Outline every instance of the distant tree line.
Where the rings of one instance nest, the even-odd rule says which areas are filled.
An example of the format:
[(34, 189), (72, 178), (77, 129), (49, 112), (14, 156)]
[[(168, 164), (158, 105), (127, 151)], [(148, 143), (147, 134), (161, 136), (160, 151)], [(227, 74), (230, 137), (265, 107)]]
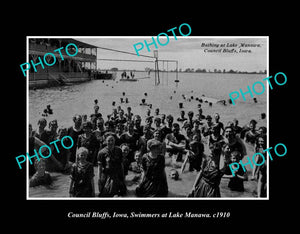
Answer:
[(257, 71), (251, 71), (253, 72), (245, 71), (240, 71), (231, 69), (227, 70), (223, 69), (224, 70), (218, 69), (209, 70), (198, 68), (197, 69), (191, 68), (190, 68), (183, 69), (179, 69), (179, 72), (187, 72), (204, 73), (230, 73), (247, 74), (266, 74), (267, 72), (266, 70), (262, 71), (263, 70)]
[[(245, 71), (241, 71), (230, 69), (229, 70), (223, 69), (214, 69), (212, 70), (208, 69), (208, 70), (204, 68), (205, 69), (197, 68), (198, 69), (191, 68), (181, 69), (180, 67), (179, 72), (192, 73), (221, 73), (246, 74), (267, 74), (267, 72), (266, 70), (262, 71), (263, 70), (257, 71), (251, 71), (253, 72)], [(153, 68), (145, 67), (145, 69), (144, 69), (146, 72), (153, 71), (155, 70)], [(118, 68), (115, 67), (110, 69), (112, 71), (118, 71)], [(176, 69), (173, 70), (171, 69), (167, 72), (176, 72)], [(158, 69), (161, 71), (167, 71), (166, 69)], [(137, 69), (136, 71), (138, 71)]]

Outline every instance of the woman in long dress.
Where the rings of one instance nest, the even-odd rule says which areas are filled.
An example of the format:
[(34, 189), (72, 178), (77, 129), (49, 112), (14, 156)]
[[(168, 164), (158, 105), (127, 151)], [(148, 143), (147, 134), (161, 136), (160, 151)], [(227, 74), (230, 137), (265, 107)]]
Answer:
[(158, 140), (152, 139), (147, 142), (147, 146), (150, 152), (143, 155), (142, 162), (141, 162), (143, 173), (143, 177), (141, 182), (136, 189), (136, 195), (139, 197), (166, 197), (168, 194), (168, 188), (165, 170), (165, 159), (161, 152), (161, 144)]
[(99, 197), (107, 197), (122, 196), (126, 194), (126, 189), (124, 172), (123, 161), (122, 150), (118, 147), (115, 146), (115, 138), (111, 135), (107, 135), (106, 142), (107, 146), (100, 150), (98, 154), (98, 167), (99, 179), (98, 183), (99, 189)]
[(220, 154), (220, 150), (217, 145), (211, 149), (211, 154), (206, 157), (203, 161), (201, 167), (201, 169), (197, 176), (195, 181), (191, 192), (188, 197), (221, 197), (220, 193), (220, 189), (219, 186), (221, 178), (224, 173), (223, 172), (219, 170), (219, 165), (218, 165)]

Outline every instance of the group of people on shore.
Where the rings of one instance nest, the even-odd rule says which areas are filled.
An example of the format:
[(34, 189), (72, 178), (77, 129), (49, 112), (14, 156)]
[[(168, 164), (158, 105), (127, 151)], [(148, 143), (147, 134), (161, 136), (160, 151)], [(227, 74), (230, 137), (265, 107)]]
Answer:
[[(120, 106), (114, 108), (111, 114), (105, 119), (99, 111), (98, 100), (94, 100), (94, 112), (88, 119), (87, 115), (80, 115), (76, 114), (73, 118), (73, 125), (68, 128), (58, 126), (57, 120), (50, 121), (46, 131), (47, 119), (41, 118), (38, 122), (38, 129), (34, 130), (29, 125), (29, 155), (33, 155), (35, 149), (67, 135), (73, 139), (74, 145), (71, 149), (60, 148), (58, 154), (53, 150), (53, 155), (46, 159), (37, 160), (29, 167), (30, 181), (30, 187), (51, 183), (51, 172), (55, 171), (70, 174), (70, 183), (69, 196), (74, 197), (92, 197), (96, 196), (94, 177), (95, 173), (99, 174), (97, 196), (104, 197), (126, 196), (127, 191), (126, 184), (126, 177), (130, 171), (139, 175), (135, 195), (139, 197), (167, 197), (169, 191), (165, 169), (165, 158), (170, 157), (181, 166), (180, 172), (184, 173), (188, 164), (188, 171), (198, 171), (197, 176), (188, 197), (221, 197), (219, 185), (222, 177), (229, 178), (228, 187), (233, 191), (244, 191), (243, 182), (248, 179), (248, 174), (240, 167), (233, 177), (229, 169), (229, 163), (238, 162), (247, 154), (244, 142), (253, 145), (256, 152), (262, 152), (266, 147), (266, 127), (256, 128), (257, 121), (251, 120), (247, 126), (239, 127), (237, 118), (225, 125), (221, 122), (219, 114), (215, 113), (213, 117), (209, 115), (204, 116), (200, 105), (196, 113), (189, 111), (186, 117), (182, 109), (179, 117), (174, 120), (174, 116), (161, 114), (159, 108), (155, 109), (155, 113), (151, 116), (151, 109), (147, 110), (143, 126), (141, 116), (133, 114), (130, 106), (125, 110)], [(257, 197), (266, 197), (266, 163), (264, 165), (253, 169), (251, 179), (258, 181)], [(175, 167), (172, 171), (172, 179), (178, 179), (179, 174)], [(97, 168), (96, 173), (93, 168)]]

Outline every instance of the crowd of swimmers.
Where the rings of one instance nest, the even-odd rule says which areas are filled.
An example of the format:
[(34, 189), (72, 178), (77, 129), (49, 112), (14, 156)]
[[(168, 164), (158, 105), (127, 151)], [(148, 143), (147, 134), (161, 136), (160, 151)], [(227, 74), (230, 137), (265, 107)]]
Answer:
[[(70, 175), (69, 197), (121, 197), (127, 195), (126, 178), (130, 173), (134, 173), (137, 184), (135, 191), (136, 197), (168, 197), (169, 190), (165, 168), (165, 161), (169, 156), (178, 167), (171, 169), (169, 176), (176, 181), (182, 173), (197, 171), (197, 175), (191, 191), (187, 191), (188, 197), (220, 197), (220, 184), (221, 178), (228, 178), (228, 188), (233, 191), (244, 191), (244, 182), (250, 179), (257, 182), (257, 197), (266, 197), (266, 163), (259, 167), (255, 167), (250, 175), (240, 167), (235, 176), (232, 175), (228, 165), (232, 162), (239, 162), (247, 153), (245, 143), (252, 145), (255, 152), (262, 152), (266, 147), (266, 127), (257, 127), (257, 122), (253, 119), (245, 127), (240, 127), (237, 118), (224, 125), (220, 120), (220, 116), (217, 112), (212, 116), (203, 114), (201, 104), (195, 112), (191, 111), (186, 114), (182, 109), (180, 115), (175, 118), (171, 115), (161, 114), (158, 107), (151, 116), (152, 109), (147, 109), (142, 126), (142, 116), (133, 114), (131, 106), (124, 110), (121, 106), (114, 108), (111, 114), (105, 117), (99, 112), (98, 100), (94, 100), (94, 113), (89, 116), (75, 114), (72, 126), (66, 127), (59, 126), (57, 120), (52, 120), (48, 124), (46, 118), (41, 118), (38, 122), (38, 127), (35, 131), (29, 125), (29, 155), (34, 155), (34, 149), (66, 136), (71, 136), (75, 145), (69, 150), (62, 147), (57, 150), (52, 150), (53, 155), (46, 159), (37, 160), (29, 167), (30, 181), (31, 188), (40, 184), (52, 184), (51, 172), (60, 172)], [(98, 181), (94, 181), (95, 172), (99, 177)]]

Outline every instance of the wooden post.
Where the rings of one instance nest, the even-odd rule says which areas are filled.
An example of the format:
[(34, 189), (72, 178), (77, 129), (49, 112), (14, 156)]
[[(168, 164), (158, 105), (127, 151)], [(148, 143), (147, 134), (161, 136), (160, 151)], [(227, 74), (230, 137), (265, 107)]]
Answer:
[(95, 49), (96, 53), (95, 55), (96, 55), (95, 65), (95, 69), (97, 73), (97, 46)]
[(158, 60), (156, 57), (155, 64), (155, 85), (159, 85), (160, 84), (159, 71)]
[(178, 76), (178, 61), (176, 61), (176, 89), (178, 86), (178, 81), (179, 83)]
[(159, 78), (159, 74), (158, 59), (158, 50), (154, 50), (155, 64), (155, 85), (158, 85), (160, 82)]

